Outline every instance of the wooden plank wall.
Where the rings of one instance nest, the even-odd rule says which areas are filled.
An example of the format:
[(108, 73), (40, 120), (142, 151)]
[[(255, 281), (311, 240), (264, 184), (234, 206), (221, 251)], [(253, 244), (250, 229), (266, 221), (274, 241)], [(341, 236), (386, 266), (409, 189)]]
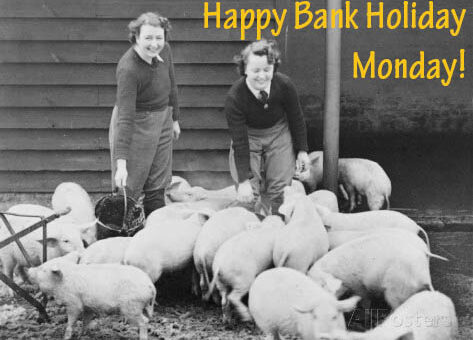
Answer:
[[(0, 0), (0, 192), (51, 192), (62, 181), (76, 181), (92, 192), (107, 192), (110, 187), (108, 128), (111, 110), (115, 100), (115, 70), (118, 59), (129, 46), (126, 27), (129, 21), (145, 11), (158, 11), (170, 18), (173, 28), (170, 41), (173, 50), (182, 114), (181, 126), (183, 130), (181, 138), (175, 145), (174, 172), (190, 179), (193, 183), (213, 188), (229, 184), (227, 157), (229, 141), (222, 105), (228, 88), (238, 76), (231, 58), (247, 43), (240, 40), (239, 30), (203, 29), (204, 1), (191, 0)], [(221, 1), (223, 10), (231, 8), (273, 8), (275, 1), (267, 0), (245, 1)], [(246, 40), (255, 40), (255, 30), (250, 30)], [(210, 8), (214, 10), (216, 1), (209, 1)]]

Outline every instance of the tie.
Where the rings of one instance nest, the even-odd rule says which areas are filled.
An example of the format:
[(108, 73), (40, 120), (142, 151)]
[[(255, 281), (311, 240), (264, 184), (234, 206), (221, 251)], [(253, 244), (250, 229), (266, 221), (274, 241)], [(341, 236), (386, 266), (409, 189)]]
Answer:
[(260, 100), (264, 105), (264, 109), (267, 109), (268, 107), (268, 93), (266, 91), (262, 90), (260, 92)]
[(158, 57), (153, 57), (152, 60), (152, 65), (155, 69), (158, 65), (158, 61), (159, 62), (157, 58)]

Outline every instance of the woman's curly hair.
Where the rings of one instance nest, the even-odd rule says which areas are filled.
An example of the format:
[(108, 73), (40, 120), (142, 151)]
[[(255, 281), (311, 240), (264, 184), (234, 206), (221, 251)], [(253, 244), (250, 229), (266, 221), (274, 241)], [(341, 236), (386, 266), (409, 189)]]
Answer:
[(167, 41), (167, 36), (171, 29), (171, 25), (168, 19), (162, 16), (156, 12), (147, 12), (140, 15), (137, 19), (133, 20), (128, 24), (129, 34), (129, 40), (132, 44), (136, 43), (136, 38), (140, 33), (141, 26), (146, 25), (144, 24), (150, 25), (155, 27), (159, 27), (163, 28), (165, 36), (165, 40)]
[(238, 71), (240, 75), (245, 76), (245, 71), (246, 65), (248, 61), (249, 55), (252, 54), (259, 56), (267, 56), (268, 64), (274, 65), (274, 72), (276, 72), (278, 67), (281, 63), (280, 54), (276, 41), (263, 39), (258, 41), (253, 42), (246, 46), (239, 54), (235, 55), (233, 59), (237, 66)]

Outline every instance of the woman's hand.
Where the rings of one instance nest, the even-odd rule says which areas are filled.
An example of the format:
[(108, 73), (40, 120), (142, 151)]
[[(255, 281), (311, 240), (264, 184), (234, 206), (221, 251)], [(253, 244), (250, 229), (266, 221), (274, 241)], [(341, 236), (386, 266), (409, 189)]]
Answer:
[(240, 183), (239, 182), (237, 193), (237, 199), (239, 202), (246, 203), (250, 203), (253, 201), (254, 197), (252, 188), (249, 180), (245, 180), (244, 182)]
[(308, 155), (306, 151), (299, 151), (297, 156), (296, 163), (296, 171), (297, 173), (301, 173), (305, 171), (309, 170), (310, 166), (310, 160)]
[(126, 160), (124, 159), (117, 159), (117, 164), (116, 162), (117, 167), (115, 175), (115, 184), (118, 188), (122, 188), (126, 186), (127, 177), (128, 175), (126, 165)]
[(174, 121), (173, 124), (173, 138), (174, 140), (178, 140), (179, 136), (180, 136), (181, 132), (180, 126), (178, 121)]

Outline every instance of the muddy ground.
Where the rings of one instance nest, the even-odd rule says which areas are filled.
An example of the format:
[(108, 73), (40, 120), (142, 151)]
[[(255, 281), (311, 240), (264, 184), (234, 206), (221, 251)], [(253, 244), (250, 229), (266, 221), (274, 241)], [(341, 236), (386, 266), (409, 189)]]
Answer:
[[(201, 339), (220, 340), (250, 340), (263, 339), (262, 335), (253, 324), (225, 325), (221, 320), (221, 312), (217, 306), (203, 303), (191, 295), (188, 281), (189, 273), (185, 272), (164, 278), (158, 286), (158, 303), (155, 308), (153, 317), (150, 322), (150, 339), (164, 339), (187, 340)], [(451, 233), (447, 228), (439, 232), (429, 232), (433, 252), (449, 258), (449, 263), (432, 260), (431, 269), (434, 287), (451, 297), (455, 304), (459, 320), (459, 340), (473, 340), (473, 230), (471, 225)], [(51, 318), (51, 323), (37, 323), (38, 312), (21, 298), (8, 298), (3, 287), (0, 283), (0, 339), (61, 339), (64, 333), (67, 319), (64, 308), (50, 300), (47, 305), (47, 311)], [(96, 326), (81, 336), (80, 339), (131, 339), (138, 338), (137, 327), (130, 327), (120, 316), (106, 316), (96, 319)], [(351, 329), (361, 331), (372, 326), (388, 312), (380, 304), (379, 319), (374, 311), (372, 320), (361, 321), (362, 310), (358, 310), (353, 314), (347, 314), (346, 318)], [(0, 209), (13, 204), (6, 198), (0, 204)], [(44, 197), (40, 196), (33, 203), (44, 203)], [(27, 287), (33, 295), (38, 293), (32, 287)], [(81, 328), (76, 326), (74, 337), (77, 340), (77, 331)]]

